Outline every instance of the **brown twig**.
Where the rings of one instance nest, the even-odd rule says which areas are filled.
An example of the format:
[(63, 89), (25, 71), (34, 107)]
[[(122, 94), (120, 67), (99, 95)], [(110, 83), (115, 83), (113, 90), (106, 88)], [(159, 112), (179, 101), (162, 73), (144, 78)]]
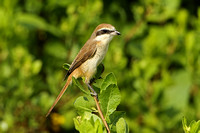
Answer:
[(110, 133), (110, 130), (106, 121), (100, 108), (99, 102), (97, 96), (93, 96), (94, 99), (98, 110), (100, 116), (105, 126), (108, 133)]
[[(101, 110), (98, 99), (98, 95), (92, 95), (96, 104), (98, 111), (99, 114), (103, 122), (105, 127), (106, 127), (107, 133), (110, 133), (110, 130), (106, 121)], [(90, 81), (90, 85), (92, 88), (92, 85), (95, 81), (96, 79), (95, 78)], [(103, 69), (104, 71), (104, 67), (103, 65)], [(103, 74), (103, 71), (102, 72)]]

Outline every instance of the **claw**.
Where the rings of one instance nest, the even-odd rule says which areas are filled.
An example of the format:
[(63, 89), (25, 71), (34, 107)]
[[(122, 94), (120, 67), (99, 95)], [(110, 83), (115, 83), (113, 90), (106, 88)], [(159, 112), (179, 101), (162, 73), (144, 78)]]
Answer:
[(97, 96), (96, 97), (99, 95), (95, 92), (91, 92), (89, 93), (93, 96)]
[(90, 84), (86, 83), (89, 88), (91, 92), (90, 93), (91, 95), (97, 97), (98, 100), (98, 95), (95, 90), (94, 90)]

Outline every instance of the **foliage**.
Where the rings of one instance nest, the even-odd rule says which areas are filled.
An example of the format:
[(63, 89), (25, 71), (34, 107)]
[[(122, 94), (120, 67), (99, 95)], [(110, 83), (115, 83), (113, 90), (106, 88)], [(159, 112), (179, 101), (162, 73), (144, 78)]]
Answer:
[(184, 131), (186, 132), (184, 133), (199, 133), (200, 131), (200, 120), (196, 122), (196, 121), (193, 120), (188, 127), (187, 122), (187, 121), (185, 117), (183, 117), (182, 122)]
[[(63, 79), (66, 72), (61, 66), (64, 62), (71, 63), (82, 46), (90, 36), (95, 27), (99, 24), (104, 22), (109, 23), (115, 26), (117, 30), (121, 32), (121, 36), (115, 37), (111, 43), (107, 54), (103, 62), (105, 67), (105, 70), (102, 76), (105, 80), (107, 74), (111, 72), (115, 74), (117, 82), (117, 88), (115, 85), (107, 86), (102, 90), (101, 83), (95, 83), (97, 91), (103, 95), (113, 93), (106, 88), (115, 88), (111, 90), (118, 94), (118, 87), (120, 87), (121, 101), (116, 110), (123, 110), (127, 113), (124, 118), (119, 118), (115, 125), (129, 125), (130, 132), (143, 132), (147, 133), (160, 132), (168, 132), (172, 133), (183, 132), (181, 124), (182, 117), (184, 116), (192, 120), (200, 119), (200, 28), (200, 4), (198, 0), (194, 1), (178, 0), (137, 0), (133, 1), (129, 0), (124, 1), (90, 0), (82, 0), (78, 1), (66, 0), (29, 0), (25, 1), (19, 0), (1, 0), (0, 3), (0, 111), (0, 132), (76, 132), (74, 122), (77, 129), (82, 127), (77, 125), (77, 121), (84, 121), (85, 118), (89, 118), (88, 127), (97, 127), (100, 131), (102, 128), (101, 121), (94, 115), (83, 113), (77, 119), (77, 113), (73, 103), (79, 99), (83, 94), (90, 100), (87, 95), (75, 87), (70, 87), (57, 105), (48, 119), (44, 118), (47, 111), (52, 104), (64, 84)], [(102, 107), (107, 116), (114, 118), (121, 115), (123, 116), (123, 112), (114, 111), (119, 101), (112, 105), (112, 101)], [(118, 127), (114, 130), (119, 131), (124, 130)], [(101, 97), (101, 101), (109, 100)], [(93, 105), (84, 103), (89, 107)], [(105, 108), (109, 106), (109, 111)]]
[[(101, 109), (106, 120), (112, 132), (124, 133), (128, 132), (128, 126), (123, 118), (124, 112), (116, 111), (116, 109), (120, 102), (120, 94), (114, 74), (110, 73), (104, 78), (106, 79), (95, 81), (100, 83), (95, 85), (96, 89), (100, 89), (99, 98)], [(74, 105), (79, 115), (75, 118), (74, 119), (74, 123), (77, 130), (82, 133), (95, 133), (93, 132), (99, 133), (106, 132), (106, 130), (102, 128), (104, 127), (102, 120), (97, 115), (93, 114), (98, 112), (98, 111), (95, 106), (94, 99), (89, 95), (85, 95), (87, 96), (82, 96), (78, 97), (74, 103)], [(82, 86), (81, 88), (78, 81), (75, 82), (76, 87), (77, 86), (82, 90)]]

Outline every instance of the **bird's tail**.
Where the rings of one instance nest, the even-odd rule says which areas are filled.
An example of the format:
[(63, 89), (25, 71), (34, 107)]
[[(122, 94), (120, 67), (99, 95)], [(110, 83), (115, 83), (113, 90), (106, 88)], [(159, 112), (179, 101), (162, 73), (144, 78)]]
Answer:
[(72, 80), (72, 74), (70, 74), (64, 86), (59, 94), (51, 107), (46, 115), (46, 117), (49, 115), (54, 107), (60, 99), (68, 87)]

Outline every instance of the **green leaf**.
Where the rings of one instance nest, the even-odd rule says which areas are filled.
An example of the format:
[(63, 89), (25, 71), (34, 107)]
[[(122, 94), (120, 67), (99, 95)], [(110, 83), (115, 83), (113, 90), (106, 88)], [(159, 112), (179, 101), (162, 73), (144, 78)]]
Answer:
[(125, 120), (123, 119), (125, 118), (120, 118), (117, 123), (116, 126), (117, 133), (128, 133), (128, 126)]
[(68, 71), (70, 67), (70, 64), (66, 63), (64, 63), (63, 66), (64, 69)]
[(109, 126), (111, 130), (111, 132), (116, 132), (116, 124), (119, 119), (125, 115), (125, 112), (121, 111), (115, 111), (109, 116), (109, 120), (108, 118), (107, 121), (109, 124)]
[(110, 85), (100, 92), (100, 94), (99, 99), (101, 108), (103, 113), (105, 117), (105, 119), (108, 119), (109, 115), (113, 113), (116, 109), (120, 102), (121, 97), (120, 94), (119, 90), (117, 86), (118, 85), (112, 84)]
[(189, 132), (187, 131), (188, 129), (187, 125), (187, 121), (185, 117), (183, 117), (182, 120), (183, 130), (184, 128), (185, 133)]
[(108, 122), (113, 125), (115, 125), (118, 120), (125, 115), (125, 112), (123, 111), (116, 111), (114, 112), (110, 115), (108, 120), (110, 120)]
[(75, 119), (74, 117), (74, 122), (75, 126), (76, 130), (77, 130), (81, 133), (86, 133), (86, 132), (90, 133), (95, 132), (95, 130), (93, 126), (90, 122), (91, 121), (89, 121), (85, 119), (81, 121), (78, 121), (79, 118), (77, 118)]
[[(92, 86), (93, 84), (93, 87), (98, 94), (98, 92), (100, 87), (101, 87), (103, 79), (101, 77), (102, 72), (103, 74), (104, 69), (104, 65), (101, 63), (97, 68), (97, 72), (94, 77), (95, 78), (95, 82), (93, 82)], [(95, 87), (96, 87), (96, 88), (95, 89)]]
[(190, 124), (190, 133), (199, 133), (200, 131), (200, 120), (196, 122), (196, 121), (193, 120)]
[(101, 133), (105, 132), (103, 130), (103, 125), (100, 118), (97, 116), (88, 112), (85, 112), (84, 115), (80, 116), (79, 115), (76, 119), (75, 117), (74, 120), (75, 128), (81, 133)]
[(73, 76), (72, 78), (73, 84), (75, 84), (79, 89), (85, 93), (85, 94), (90, 95), (89, 89), (87, 92), (85, 89), (82, 84), (77, 80), (79, 79), (75, 79)]
[(97, 67), (97, 71), (95, 75), (95, 79), (99, 79), (100, 78), (102, 73), (103, 73), (104, 69), (104, 65), (102, 63)]
[(95, 103), (92, 97), (90, 96), (82, 96), (78, 97), (74, 103), (74, 105), (77, 110), (79, 115), (83, 114), (85, 111), (88, 112), (94, 112), (95, 107)]
[(190, 124), (191, 125), (187, 126), (187, 121), (185, 117), (183, 117), (182, 122), (183, 128), (185, 133), (199, 133), (200, 131), (200, 120), (196, 122), (196, 121), (193, 120)]
[(102, 85), (101, 86), (101, 90), (105, 90), (106, 88), (107, 87), (111, 84), (117, 84), (117, 82), (116, 78), (113, 73), (110, 73), (110, 75), (109, 73), (103, 81)]

